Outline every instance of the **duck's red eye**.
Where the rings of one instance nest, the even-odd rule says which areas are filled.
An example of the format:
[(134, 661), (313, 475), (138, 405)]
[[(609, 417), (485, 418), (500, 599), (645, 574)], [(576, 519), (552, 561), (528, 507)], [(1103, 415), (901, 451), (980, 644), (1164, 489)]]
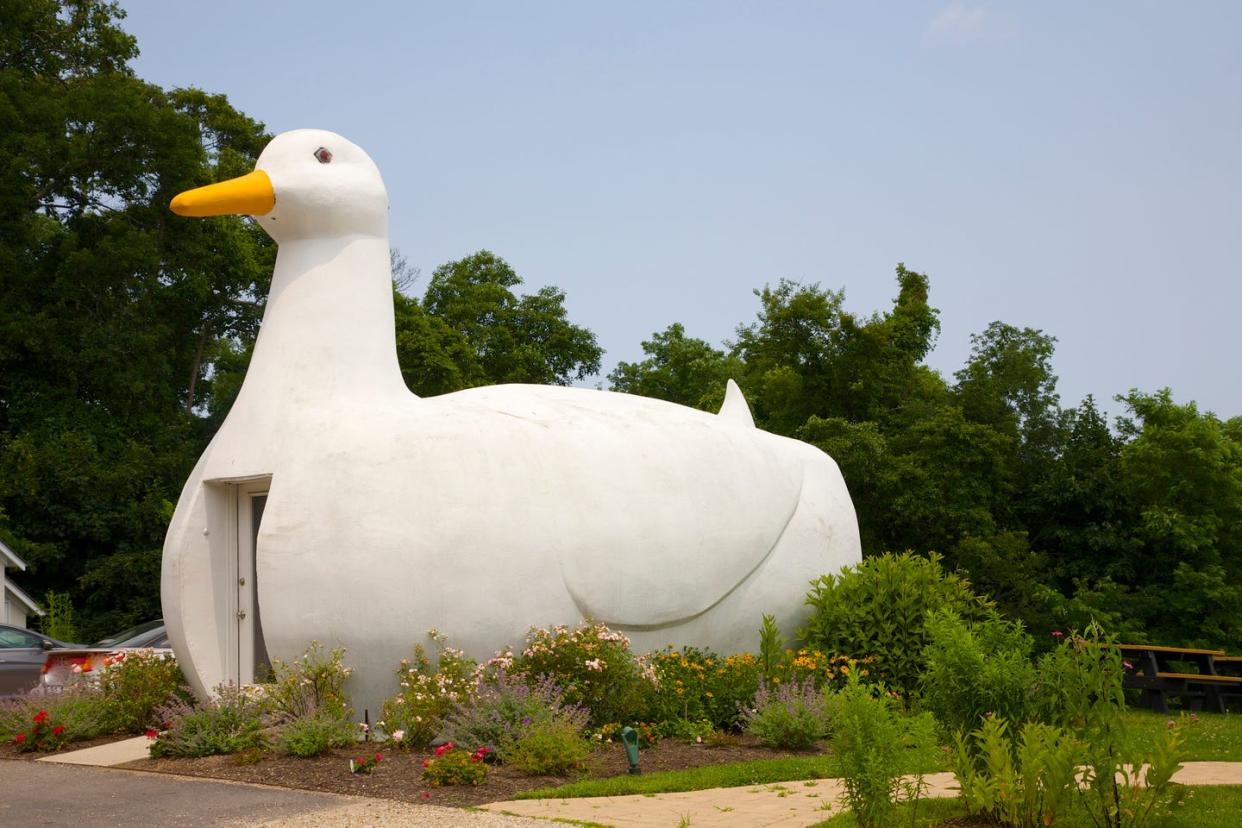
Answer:
[(323, 147), (319, 147), (315, 152), (314, 155), (320, 163), (325, 164), (331, 162), (333, 156), (329, 150)]

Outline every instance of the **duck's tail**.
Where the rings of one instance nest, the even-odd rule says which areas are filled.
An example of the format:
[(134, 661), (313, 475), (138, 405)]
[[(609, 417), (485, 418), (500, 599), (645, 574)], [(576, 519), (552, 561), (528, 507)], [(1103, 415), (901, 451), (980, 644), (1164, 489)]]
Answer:
[(734, 422), (747, 427), (754, 428), (753, 416), (741, 390), (733, 380), (729, 379), (727, 383), (725, 397), (717, 416), (726, 418)]

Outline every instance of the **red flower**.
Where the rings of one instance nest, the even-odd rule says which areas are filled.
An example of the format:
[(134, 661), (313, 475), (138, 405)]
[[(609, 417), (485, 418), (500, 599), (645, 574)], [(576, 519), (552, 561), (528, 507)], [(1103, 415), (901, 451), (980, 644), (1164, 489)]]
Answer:
[(46, 710), (41, 710), (32, 718), (35, 723), (43, 723), (48, 719), (48, 714)]
[(1063, 637), (1063, 633), (1059, 630), (1055, 630), (1051, 632), (1052, 637), (1059, 639), (1059, 638)]
[(16, 744), (21, 744), (26, 738), (26, 733), (20, 733), (15, 737), (14, 742)]
[(52, 735), (57, 736), (61, 734), (65, 729), (65, 725), (57, 725), (52, 731)]
[(422, 766), (424, 769), (430, 767), (431, 763), (431, 759), (427, 759), (422, 762)]
[(145, 732), (146, 737), (149, 739), (157, 739), (158, 735), (157, 731), (153, 729), (147, 729)]
[(429, 799), (431, 795), (429, 791), (423, 791), (421, 794), (421, 798), (424, 799)]
[(435, 749), (435, 756), (438, 757), (442, 756), (446, 752), (451, 750), (455, 747), (452, 742), (448, 742), (440, 746)]
[(378, 753), (377, 752), (374, 756), (374, 762), (378, 762), (382, 761), (382, 755)]

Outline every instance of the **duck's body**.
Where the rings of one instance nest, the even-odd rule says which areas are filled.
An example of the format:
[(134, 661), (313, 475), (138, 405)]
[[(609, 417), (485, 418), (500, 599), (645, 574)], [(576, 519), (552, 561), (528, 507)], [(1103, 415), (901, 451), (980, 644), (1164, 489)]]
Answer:
[[(229, 486), (248, 479), (271, 477), (257, 545), (258, 602), (267, 650), (276, 658), (293, 658), (313, 640), (348, 649), (355, 707), (371, 709), (395, 689), (394, 666), (434, 627), (476, 658), (520, 642), (530, 625), (570, 624), (589, 616), (627, 632), (639, 650), (685, 643), (729, 652), (754, 646), (762, 613), (774, 613), (787, 629), (797, 625), (808, 580), (860, 560), (854, 510), (835, 462), (814, 447), (754, 429), (739, 398), (729, 416), (713, 415), (663, 401), (583, 389), (506, 384), (420, 400), (405, 389), (396, 366), (385, 233), (283, 239), (272, 291), (247, 381), (232, 412), (188, 481), (168, 535), (163, 584), (166, 620), (181, 664), (201, 692), (231, 677), (226, 594), (235, 585), (220, 573), (227, 550)], [(344, 139), (319, 132), (314, 143)]]

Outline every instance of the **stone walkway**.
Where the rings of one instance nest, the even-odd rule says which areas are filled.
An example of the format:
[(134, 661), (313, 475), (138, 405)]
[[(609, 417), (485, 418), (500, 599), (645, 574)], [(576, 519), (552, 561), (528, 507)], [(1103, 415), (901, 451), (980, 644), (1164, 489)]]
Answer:
[[(292, 790), (266, 786), (106, 768), (146, 754), (147, 739), (139, 738), (48, 757), (34, 763), (5, 761), (0, 778), (0, 824), (100, 826), (123, 824), (205, 826), (261, 825), (270, 828), (383, 828), (388, 825), (415, 828), (531, 828), (546, 820), (575, 821), (619, 828), (655, 828), (731, 826), (742, 828), (802, 828), (825, 820), (841, 810), (842, 785), (839, 779), (817, 779), (687, 792), (590, 798), (507, 801), (492, 803), (476, 811)], [(1242, 785), (1242, 762), (1187, 762), (1174, 778), (1185, 785)], [(928, 797), (956, 797), (956, 780), (951, 772), (927, 775)]]

